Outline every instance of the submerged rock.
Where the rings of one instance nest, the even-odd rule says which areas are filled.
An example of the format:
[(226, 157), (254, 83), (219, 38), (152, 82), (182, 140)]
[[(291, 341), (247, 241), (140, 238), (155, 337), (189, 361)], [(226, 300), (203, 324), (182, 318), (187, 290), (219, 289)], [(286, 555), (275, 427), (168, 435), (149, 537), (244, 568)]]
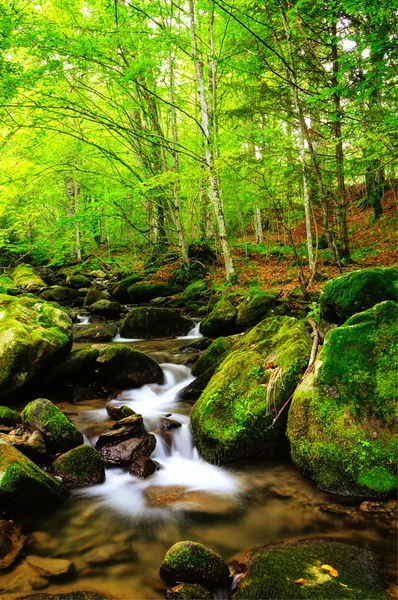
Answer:
[(28, 555), (26, 559), (27, 563), (40, 574), (50, 579), (54, 579), (74, 574), (75, 568), (73, 562), (65, 559), (44, 557), (32, 555)]
[(319, 487), (327, 491), (346, 495), (365, 496), (382, 496), (394, 490), (396, 485), (396, 364), (395, 347), (397, 335), (397, 303), (386, 301), (348, 319), (344, 325), (327, 333), (324, 345), (312, 372), (306, 376), (295, 392), (289, 413), (288, 430), (292, 460), (302, 472), (313, 479)]
[(120, 332), (122, 337), (145, 339), (161, 337), (173, 337), (186, 335), (192, 328), (193, 322), (183, 317), (178, 313), (170, 309), (164, 308), (138, 307), (131, 310), (130, 312), (121, 323)]
[(236, 309), (229, 300), (221, 299), (215, 305), (208, 316), (201, 322), (200, 329), (201, 333), (205, 336), (212, 337), (223, 336), (231, 334), (236, 332), (236, 328), (235, 324), (237, 313)]
[(201, 585), (209, 589), (214, 589), (228, 586), (230, 582), (230, 573), (228, 568), (221, 556), (205, 546), (199, 543), (188, 541), (183, 541), (175, 544), (168, 550), (160, 569), (160, 575), (165, 583), (172, 586), (178, 583), (192, 583)]
[(243, 575), (238, 581), (237, 590), (232, 596), (234, 600), (272, 599), (284, 600), (312, 598), (322, 600), (326, 598), (347, 599), (352, 598), (364, 600), (368, 598), (385, 600), (386, 592), (382, 582), (378, 557), (368, 550), (345, 544), (328, 541), (309, 541), (286, 543), (251, 550), (249, 554), (250, 559)]
[(375, 267), (358, 270), (335, 277), (326, 283), (320, 296), (321, 312), (322, 317), (331, 322), (342, 323), (349, 317), (372, 307), (378, 303), (388, 300), (397, 301), (398, 287), (398, 267)]
[(98, 378), (101, 383), (105, 385), (121, 389), (136, 387), (151, 383), (156, 383), (161, 384), (164, 380), (163, 371), (156, 361), (146, 355), (127, 346), (122, 344), (109, 346), (102, 350), (99, 357), (97, 358)]
[(21, 534), (21, 527), (13, 521), (0, 520), (0, 569), (5, 569), (13, 564), (21, 551), (27, 538)]
[(117, 333), (117, 327), (114, 325), (103, 323), (97, 323), (95, 324), (86, 324), (75, 326), (73, 330), (73, 337), (75, 343), (85, 342), (104, 343), (112, 341)]
[(273, 428), (271, 425), (278, 412), (293, 392), (307, 366), (312, 344), (310, 335), (305, 323), (291, 317), (276, 317), (263, 321), (240, 339), (233, 352), (223, 361), (194, 406), (191, 415), (191, 425), (195, 442), (199, 452), (208, 462), (219, 464), (240, 461), (263, 455), (272, 455), (285, 441), (285, 433), (287, 414), (278, 419)]
[(33, 296), (29, 295), (17, 298), (6, 295), (0, 294), (0, 396), (11, 393), (33, 379), (51, 359), (65, 354), (70, 350), (72, 342), (72, 324), (68, 315), (62, 310)]
[(59, 408), (54, 405), (50, 400), (39, 398), (29, 403), (24, 409), (21, 415), (23, 422), (31, 431), (38, 430), (42, 433), (45, 439), (48, 450), (52, 455), (60, 452), (64, 452), (83, 444), (83, 435), (78, 430)]
[(105, 479), (105, 473), (104, 464), (101, 455), (92, 447), (86, 444), (83, 444), (56, 458), (51, 467), (53, 475), (60, 476), (64, 484), (76, 486), (84, 486), (102, 483)]
[(29, 459), (16, 449), (10, 445), (0, 440), (0, 471), (2, 475), (0, 479), (0, 496), (9, 503), (16, 507), (26, 507), (33, 511), (34, 509), (56, 506), (66, 499), (68, 492), (64, 486), (44, 472)]

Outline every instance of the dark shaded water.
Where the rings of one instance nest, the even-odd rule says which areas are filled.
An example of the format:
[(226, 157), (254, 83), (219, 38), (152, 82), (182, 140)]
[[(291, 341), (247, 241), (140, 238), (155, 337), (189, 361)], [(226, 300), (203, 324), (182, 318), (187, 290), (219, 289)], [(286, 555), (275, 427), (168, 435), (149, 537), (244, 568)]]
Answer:
[[(93, 590), (121, 599), (145, 599), (164, 598), (164, 588), (158, 577), (159, 567), (166, 551), (175, 542), (186, 539), (202, 542), (222, 554), (225, 559), (249, 547), (292, 538), (325, 537), (343, 540), (380, 551), (389, 561), (393, 560), (395, 541), (387, 522), (380, 522), (359, 508), (360, 502), (343, 501), (324, 494), (298, 473), (288, 460), (281, 462), (260, 462), (256, 465), (221, 468), (210, 465), (201, 460), (193, 446), (189, 426), (189, 406), (175, 401), (176, 392), (192, 380), (189, 368), (181, 364), (188, 356), (177, 351), (183, 342), (179, 340), (152, 340), (130, 343), (133, 347), (146, 352), (160, 362), (165, 370), (166, 382), (163, 386), (154, 385), (124, 392), (112, 402), (116, 405), (127, 404), (143, 415), (147, 429), (157, 434), (158, 442), (154, 456), (164, 467), (147, 480), (139, 481), (120, 468), (108, 469), (105, 484), (74, 491), (68, 501), (58, 512), (34, 518), (27, 516), (22, 523), (29, 542), (24, 553), (71, 560), (76, 572), (66, 581), (39, 577), (22, 556), (14, 570), (0, 574), (0, 594), (12, 598), (41, 589), (47, 592), (82, 590)], [(85, 435), (87, 443), (94, 443), (97, 435), (111, 423), (107, 416), (103, 399), (73, 404), (58, 404)], [(159, 431), (159, 417), (169, 414), (183, 424), (166, 444)]]

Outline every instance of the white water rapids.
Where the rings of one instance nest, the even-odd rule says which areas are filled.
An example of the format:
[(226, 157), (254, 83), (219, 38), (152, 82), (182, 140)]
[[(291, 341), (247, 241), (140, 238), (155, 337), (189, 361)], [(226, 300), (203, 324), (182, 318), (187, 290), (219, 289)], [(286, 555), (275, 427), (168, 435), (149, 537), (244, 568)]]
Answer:
[[(161, 364), (164, 372), (165, 383), (161, 385), (155, 384), (146, 385), (139, 388), (122, 392), (117, 399), (107, 403), (117, 407), (127, 405), (138, 413), (143, 415), (145, 426), (148, 432), (155, 432), (158, 443), (152, 456), (162, 467), (146, 480), (140, 480), (134, 477), (121, 468), (107, 468), (105, 483), (78, 491), (78, 495), (95, 496), (104, 504), (124, 515), (144, 518), (163, 517), (170, 518), (170, 509), (155, 508), (148, 505), (144, 492), (149, 486), (182, 487), (187, 491), (198, 491), (210, 493), (214, 495), (229, 496), (236, 494), (240, 487), (236, 478), (225, 469), (206, 463), (199, 455), (193, 443), (188, 416), (177, 412), (179, 403), (176, 397), (179, 391), (194, 379), (188, 367), (170, 363)], [(170, 449), (159, 432), (159, 419), (172, 412), (171, 419), (182, 423), (181, 427), (171, 430), (172, 441)], [(98, 421), (108, 419), (105, 408), (89, 412), (89, 418)]]
[[(184, 336), (179, 336), (175, 339), (184, 340), (191, 340), (201, 338), (204, 336), (200, 332), (200, 321), (194, 323), (194, 325), (190, 331)], [(137, 342), (144, 341), (143, 339), (127, 338), (121, 337), (119, 331), (113, 339), (112, 342), (122, 343)]]

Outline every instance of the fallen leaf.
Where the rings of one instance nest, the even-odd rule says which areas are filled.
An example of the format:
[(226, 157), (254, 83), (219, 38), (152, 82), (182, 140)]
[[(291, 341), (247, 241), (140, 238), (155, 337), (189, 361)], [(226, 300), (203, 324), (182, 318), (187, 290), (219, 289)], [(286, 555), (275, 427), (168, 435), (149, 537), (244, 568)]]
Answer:
[(324, 564), (324, 565), (321, 566), (322, 569), (328, 571), (331, 576), (334, 577), (338, 577), (339, 573), (339, 572), (329, 565)]
[(293, 579), (286, 578), (289, 582), (301, 585), (306, 585), (308, 583), (307, 580), (306, 580), (302, 578), (295, 580), (291, 580)]

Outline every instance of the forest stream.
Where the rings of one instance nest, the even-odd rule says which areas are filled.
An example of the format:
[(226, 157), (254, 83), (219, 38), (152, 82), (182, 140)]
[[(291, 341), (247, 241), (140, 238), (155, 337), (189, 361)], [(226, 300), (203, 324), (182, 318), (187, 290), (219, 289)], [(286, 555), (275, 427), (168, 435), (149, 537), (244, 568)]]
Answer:
[[(288, 459), (281, 462), (260, 461), (254, 464), (218, 467), (207, 463), (200, 458), (193, 443), (189, 423), (190, 406), (177, 399), (178, 392), (194, 379), (185, 363), (188, 356), (179, 350), (184, 340), (200, 336), (198, 324), (185, 338), (136, 341), (122, 341), (149, 355), (161, 364), (166, 379), (163, 385), (153, 384), (121, 392), (107, 403), (116, 406), (126, 405), (143, 415), (146, 429), (156, 435), (157, 445), (152, 457), (161, 468), (146, 480), (139, 480), (121, 468), (107, 468), (105, 483), (73, 490), (70, 498), (56, 513), (33, 516), (26, 515), (22, 522), (24, 533), (28, 534), (28, 550), (30, 554), (70, 560), (75, 566), (74, 575), (66, 580), (52, 581), (46, 589), (46, 593), (88, 590), (123, 599), (144, 599), (163, 598), (166, 588), (159, 578), (159, 567), (168, 548), (177, 541), (190, 539), (207, 545), (227, 559), (247, 548), (287, 539), (329, 538), (344, 541), (374, 550), (382, 554), (389, 563), (394, 553), (394, 537), (383, 520), (370, 519), (361, 501), (346, 500), (323, 493), (297, 471)], [(103, 399), (72, 404), (66, 402), (58, 404), (84, 435), (86, 443), (94, 445), (98, 435), (112, 423), (107, 414)], [(0, 575), (0, 590), (10, 598), (18, 598), (22, 594), (7, 594), (24, 574), (25, 563), (17, 566), (14, 572)], [(162, 430), (160, 419), (168, 417), (182, 425), (170, 430)], [(37, 588), (23, 587), (23, 593), (37, 592)], [(219, 592), (218, 597), (228, 597), (228, 590)]]

